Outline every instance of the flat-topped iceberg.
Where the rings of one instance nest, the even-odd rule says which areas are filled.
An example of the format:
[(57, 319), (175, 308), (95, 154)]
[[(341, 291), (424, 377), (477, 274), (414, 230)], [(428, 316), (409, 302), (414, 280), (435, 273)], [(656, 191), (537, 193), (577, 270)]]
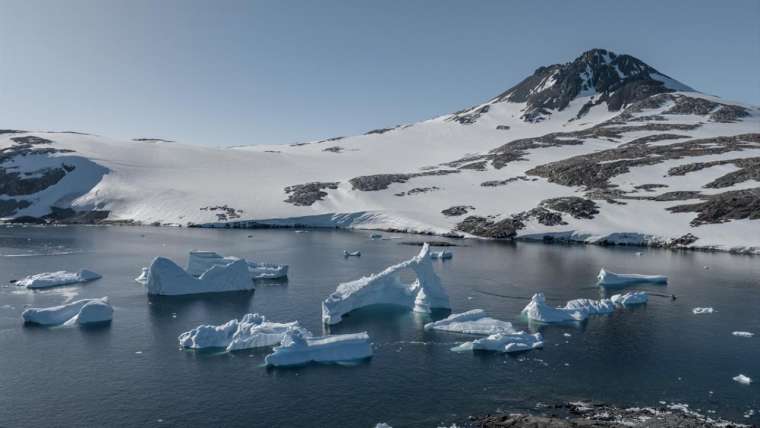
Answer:
[(109, 303), (107, 297), (96, 299), (84, 299), (58, 306), (43, 308), (28, 308), (22, 314), (23, 320), (28, 323), (50, 326), (57, 325), (89, 324), (96, 323), (112, 321), (113, 309)]
[(530, 334), (521, 331), (513, 333), (497, 333), (490, 336), (472, 341), (466, 342), (451, 349), (456, 352), (483, 350), (481, 351), (492, 351), (506, 353), (521, 352), (543, 347), (543, 338), (540, 333)]
[(597, 277), (598, 283), (600, 286), (613, 287), (621, 287), (633, 284), (647, 283), (654, 284), (667, 284), (667, 276), (657, 275), (624, 274), (620, 274), (607, 271), (602, 267)]
[(746, 338), (750, 338), (754, 336), (754, 333), (745, 331), (735, 331), (731, 333), (734, 336)]
[(359, 257), (361, 256), (361, 252), (359, 251), (352, 251), (344, 250), (343, 253), (344, 257)]
[(308, 337), (301, 331), (297, 329), (289, 329), (286, 333), (279, 346), (274, 347), (273, 352), (265, 357), (265, 364), (271, 366), (289, 366), (306, 364), (311, 362), (330, 363), (336, 363), (345, 362), (368, 358), (373, 355), (372, 347), (369, 336), (366, 332), (315, 337)]
[(434, 259), (443, 260), (452, 259), (454, 254), (450, 251), (446, 250), (442, 250), (440, 251), (434, 251), (430, 253), (430, 258), (436, 260)]
[(710, 307), (696, 307), (692, 309), (693, 314), (711, 314), (714, 312), (714, 308)]
[(301, 327), (297, 321), (285, 323), (269, 322), (264, 316), (257, 313), (248, 313), (239, 320), (233, 319), (222, 325), (201, 325), (189, 331), (182, 333), (178, 338), (180, 346), (193, 349), (216, 348), (225, 348), (227, 352), (260, 347), (267, 347), (279, 344), (289, 329), (299, 330), (306, 337), (310, 337), (312, 333)]
[(187, 272), (196, 277), (201, 275), (213, 266), (226, 266), (239, 260), (243, 260), (247, 265), (252, 278), (255, 279), (277, 279), (287, 277), (289, 266), (287, 265), (264, 263), (259, 263), (230, 256), (226, 257), (212, 251), (192, 250), (189, 255)]
[(617, 294), (613, 295), (610, 299), (613, 303), (620, 305), (634, 305), (647, 303), (648, 299), (648, 293), (641, 291), (635, 291), (622, 294)]
[(149, 267), (145, 287), (148, 294), (161, 295), (182, 295), (189, 294), (251, 290), (255, 288), (250, 276), (246, 262), (240, 259), (224, 266), (215, 265), (196, 278), (169, 259), (162, 257), (156, 257)]
[(41, 273), (25, 277), (17, 281), (16, 285), (25, 287), (31, 289), (47, 288), (52, 287), (68, 285), (93, 281), (101, 278), (103, 276), (88, 270), (84, 269), (77, 272), (59, 271), (53, 272)]
[[(384, 271), (349, 282), (339, 284), (337, 288), (322, 304), (322, 314), (323, 322), (327, 324), (334, 324), (339, 323), (344, 315), (358, 308), (379, 304), (390, 304), (403, 306), (418, 312), (428, 313), (434, 308), (450, 309), (449, 298), (433, 268), (429, 255), (429, 245), (426, 243), (415, 257), (401, 263), (388, 267)], [(410, 284), (405, 283), (400, 279), (400, 274), (409, 270), (413, 271), (416, 276), (416, 280)]]
[(531, 302), (522, 310), (521, 314), (530, 320), (546, 323), (557, 323), (577, 321), (583, 321), (592, 315), (607, 314), (615, 311), (614, 303), (609, 299), (596, 300), (590, 299), (577, 299), (568, 301), (565, 307), (558, 308), (552, 307), (546, 304), (544, 294), (539, 292), (532, 297)]
[(466, 312), (451, 315), (444, 319), (438, 321), (425, 324), (425, 330), (436, 330), (466, 334), (491, 335), (498, 333), (505, 333), (507, 334), (516, 332), (511, 323), (488, 317), (483, 309), (474, 309)]

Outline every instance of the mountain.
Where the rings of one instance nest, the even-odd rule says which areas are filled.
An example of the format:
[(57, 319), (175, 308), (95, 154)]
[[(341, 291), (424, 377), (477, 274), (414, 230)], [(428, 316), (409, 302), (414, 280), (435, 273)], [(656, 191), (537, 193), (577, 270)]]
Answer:
[(0, 130), (0, 216), (11, 222), (161, 224), (231, 227), (319, 226), (394, 230), (448, 235), (712, 249), (760, 254), (760, 108), (702, 94), (633, 57), (594, 48), (568, 63), (541, 67), (517, 85), (480, 105), (415, 124), (372, 130), (365, 134), (290, 145), (261, 145), (211, 148), (152, 138), (122, 141), (80, 133)]

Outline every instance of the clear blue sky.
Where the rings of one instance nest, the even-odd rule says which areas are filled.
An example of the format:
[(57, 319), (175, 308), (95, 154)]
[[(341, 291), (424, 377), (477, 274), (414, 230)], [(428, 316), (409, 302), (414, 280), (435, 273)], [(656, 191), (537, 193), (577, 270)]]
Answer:
[(663, 72), (699, 90), (729, 99), (760, 105), (760, 1), (506, 1), (418, 0), (358, 1), (106, 0), (0, 0), (0, 128), (76, 130), (123, 138), (160, 137), (219, 146), (264, 143), (287, 143), (360, 133), (370, 129), (425, 119), (484, 101), (518, 82), (539, 66), (571, 60), (594, 46), (634, 55)]

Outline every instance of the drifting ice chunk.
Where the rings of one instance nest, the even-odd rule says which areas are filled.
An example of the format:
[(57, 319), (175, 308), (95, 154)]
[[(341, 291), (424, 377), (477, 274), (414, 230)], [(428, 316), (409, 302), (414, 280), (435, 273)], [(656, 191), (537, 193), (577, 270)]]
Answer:
[(370, 235), (371, 240), (372, 239), (381, 239), (382, 237), (382, 235), (378, 233), (374, 233)]
[(373, 351), (367, 332), (316, 337), (307, 337), (298, 329), (289, 329), (285, 334), (280, 346), (276, 346), (271, 354), (265, 356), (265, 364), (272, 366), (285, 366), (300, 365), (312, 362), (344, 362), (372, 357)]
[(693, 308), (693, 314), (710, 314), (714, 312), (714, 309), (711, 307), (695, 307), (697, 308)]
[(480, 350), (506, 353), (519, 352), (543, 347), (543, 338), (540, 333), (530, 334), (521, 331), (514, 333), (499, 333), (491, 335), (487, 337), (464, 343), (450, 350), (457, 352)]
[[(214, 266), (226, 266), (243, 259), (235, 257), (225, 257), (213, 251), (204, 251), (194, 250), (190, 252), (187, 271), (194, 276), (199, 276)], [(253, 279), (275, 279), (287, 277), (289, 266), (285, 265), (252, 262), (244, 260)]]
[[(354, 281), (339, 284), (337, 288), (322, 304), (322, 314), (323, 322), (327, 324), (335, 324), (341, 321), (342, 316), (347, 313), (359, 308), (379, 304), (390, 304), (403, 306), (412, 309), (417, 312), (423, 312), (427, 313), (436, 308), (450, 309), (448, 296), (441, 285), (440, 280), (434, 271), (430, 260), (428, 244), (424, 244), (418, 255), (409, 260), (389, 267), (383, 271)], [(401, 281), (399, 273), (410, 268), (416, 274), (417, 278), (413, 283), (407, 284)]]
[(261, 347), (273, 346), (280, 343), (287, 329), (295, 329), (301, 331), (304, 336), (310, 337), (311, 333), (301, 327), (297, 321), (288, 323), (267, 322), (265, 317), (256, 313), (248, 313), (239, 321), (234, 319), (224, 324), (216, 326), (212, 325), (201, 325), (192, 330), (181, 334), (178, 338), (180, 346), (193, 349), (214, 348), (226, 348), (227, 352), (231, 351)]
[(453, 257), (453, 253), (449, 251), (445, 250), (440, 250), (442, 251), (435, 251), (430, 253), (431, 260), (432, 259), (438, 259), (443, 260), (450, 259)]
[(616, 304), (623, 305), (631, 305), (642, 304), (647, 303), (648, 299), (648, 293), (641, 291), (634, 292), (630, 292), (623, 294), (616, 294), (611, 297), (612, 302)]
[(45, 308), (28, 308), (21, 314), (25, 322), (30, 323), (44, 325), (71, 325), (76, 323), (81, 324), (95, 323), (111, 321), (113, 310), (106, 297), (99, 299), (84, 299), (76, 301), (63, 305)]
[(641, 283), (667, 284), (667, 276), (655, 275), (623, 274), (619, 274), (607, 271), (602, 268), (597, 277), (599, 286), (620, 287), (632, 284)]
[(357, 257), (361, 256), (361, 252), (359, 251), (354, 251), (350, 252), (346, 250), (345, 249), (343, 253), (344, 257)]
[(536, 293), (532, 298), (530, 303), (523, 309), (521, 313), (530, 320), (548, 323), (558, 323), (584, 320), (591, 315), (606, 314), (614, 311), (614, 305), (612, 301), (608, 299), (597, 300), (587, 299), (577, 299), (567, 302), (566, 306), (562, 308), (554, 308), (546, 304), (543, 293)]
[(740, 374), (734, 377), (733, 376), (733, 380), (741, 384), (748, 385), (752, 384), (752, 379), (742, 374)]
[(44, 288), (67, 285), (92, 281), (101, 278), (101, 275), (88, 270), (81, 270), (78, 272), (72, 272), (62, 271), (43, 273), (28, 276), (17, 281), (16, 285), (25, 287), (31, 289)]
[(732, 335), (739, 337), (750, 338), (754, 336), (754, 333), (742, 331), (736, 331), (732, 332)]
[(463, 313), (453, 314), (446, 318), (435, 322), (428, 323), (424, 326), (425, 330), (437, 330), (468, 334), (491, 335), (498, 333), (516, 333), (511, 323), (495, 319), (488, 317), (483, 309), (475, 309)]
[(147, 284), (148, 273), (149, 269), (147, 267), (143, 267), (141, 273), (138, 277), (135, 278), (135, 281), (143, 285)]
[(214, 265), (197, 278), (191, 275), (169, 259), (162, 257), (157, 257), (152, 262), (148, 271), (147, 280), (145, 284), (148, 294), (163, 295), (178, 295), (202, 293), (250, 290), (255, 288), (249, 274), (246, 262), (242, 260), (235, 261), (225, 266)]

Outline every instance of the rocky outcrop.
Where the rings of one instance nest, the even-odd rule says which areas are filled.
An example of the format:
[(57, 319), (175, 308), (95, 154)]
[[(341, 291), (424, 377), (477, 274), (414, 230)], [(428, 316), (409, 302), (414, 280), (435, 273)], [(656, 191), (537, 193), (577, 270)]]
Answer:
[(202, 211), (210, 211), (215, 212), (218, 221), (224, 221), (236, 219), (240, 218), (240, 217), (243, 212), (243, 210), (233, 208), (225, 204), (220, 206), (208, 206), (199, 208)]
[(480, 237), (499, 239), (512, 239), (517, 235), (517, 231), (524, 228), (524, 224), (518, 219), (510, 218), (499, 220), (478, 216), (469, 216), (456, 225), (456, 230)]
[(598, 205), (591, 200), (578, 197), (571, 196), (569, 197), (561, 197), (544, 200), (540, 203), (540, 207), (547, 208), (556, 211), (566, 213), (577, 219), (593, 219), (595, 215), (599, 213)]
[(730, 159), (708, 162), (698, 162), (681, 165), (672, 168), (668, 170), (668, 174), (672, 176), (680, 176), (685, 174), (720, 165), (731, 164), (741, 169), (724, 175), (704, 185), (707, 188), (723, 188), (730, 187), (736, 184), (751, 180), (760, 181), (760, 157)]
[(431, 186), (429, 187), (421, 187), (413, 188), (405, 192), (394, 193), (394, 195), (398, 197), (409, 196), (431, 192), (441, 190), (438, 186)]
[(328, 194), (323, 190), (328, 189), (337, 189), (340, 182), (312, 182), (303, 184), (289, 186), (284, 189), (285, 193), (289, 195), (285, 202), (298, 206), (310, 206), (314, 203), (323, 199)]
[(491, 180), (480, 183), (480, 187), (494, 187), (503, 186), (511, 183), (517, 181), (537, 181), (537, 178), (530, 178), (526, 176), (516, 176), (512, 177), (502, 180)]
[(710, 224), (721, 223), (733, 220), (749, 219), (750, 220), (760, 220), (760, 188), (747, 189), (727, 192), (714, 195), (702, 196), (707, 200), (699, 203), (669, 207), (668, 210), (674, 213), (683, 213), (694, 212), (698, 213), (697, 217), (689, 223), (696, 227), (705, 224)]
[(453, 206), (449, 208), (442, 210), (441, 213), (445, 216), (450, 217), (461, 216), (466, 214), (470, 211), (475, 209), (475, 207), (467, 205), (459, 205), (457, 206)]
[(430, 176), (436, 176), (452, 174), (461, 172), (458, 170), (434, 170), (417, 173), (397, 174), (380, 174), (356, 177), (349, 180), (349, 182), (352, 186), (353, 190), (366, 191), (375, 191), (387, 189), (392, 183), (405, 183), (410, 179), (417, 177)]

